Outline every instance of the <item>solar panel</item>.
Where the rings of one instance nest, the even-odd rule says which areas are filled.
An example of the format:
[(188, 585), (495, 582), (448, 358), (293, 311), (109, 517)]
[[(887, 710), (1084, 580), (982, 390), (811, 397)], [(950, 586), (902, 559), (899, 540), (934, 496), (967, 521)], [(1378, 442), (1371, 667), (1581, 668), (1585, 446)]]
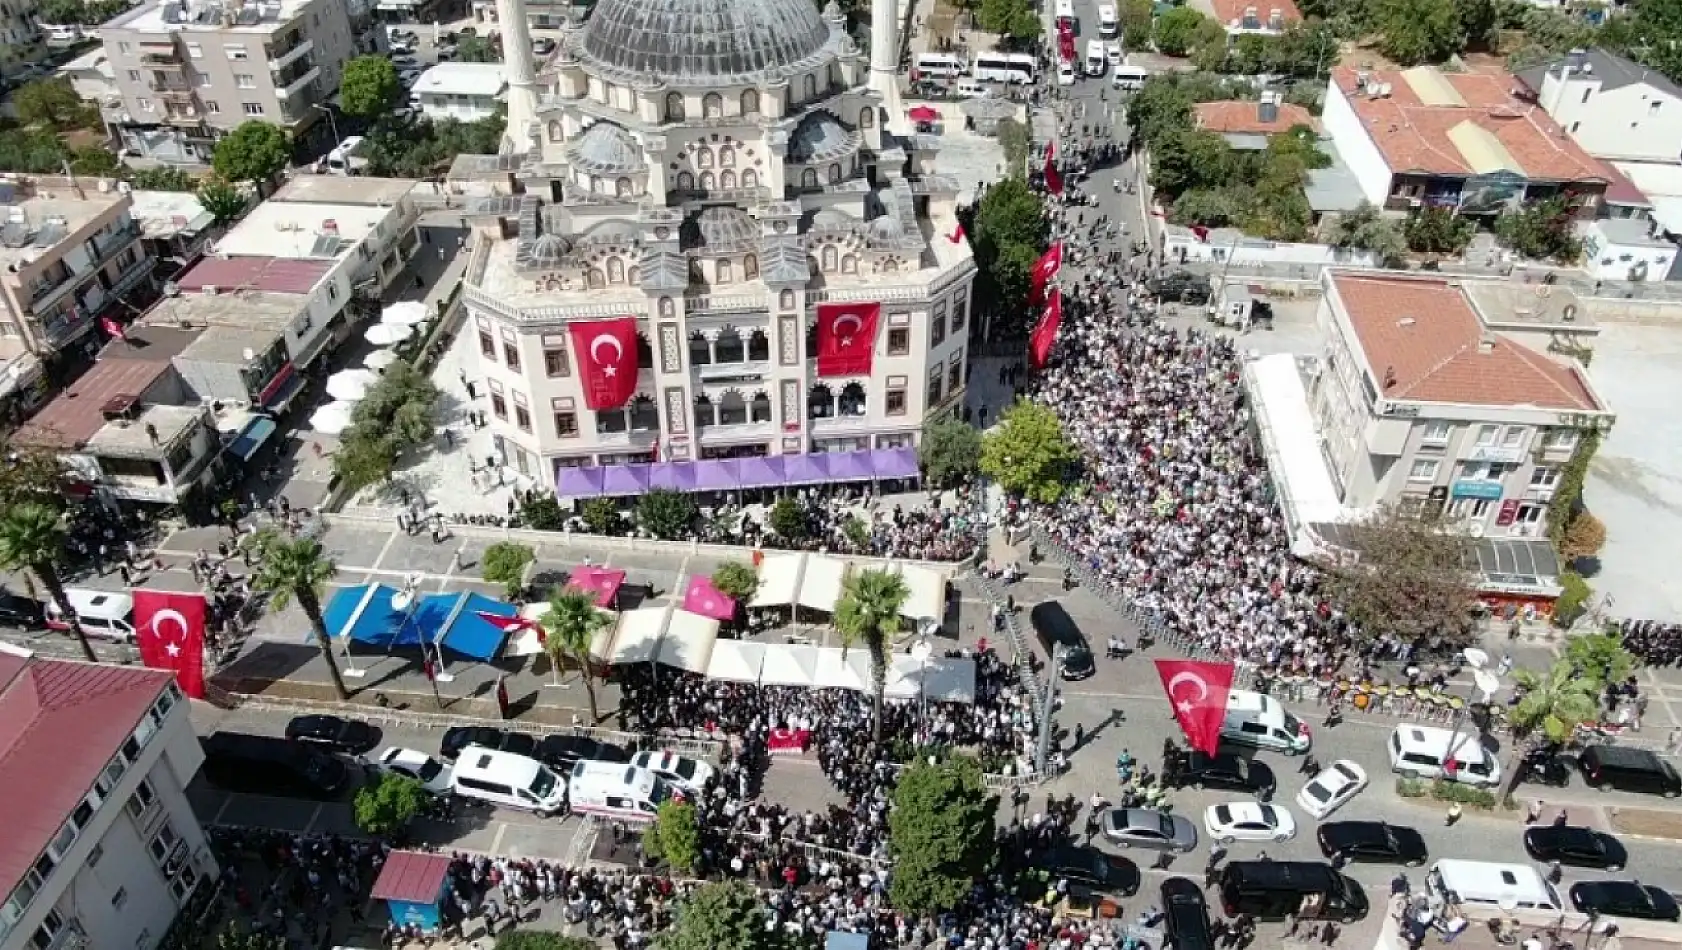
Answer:
[(342, 239), (336, 236), (328, 235), (317, 235), (311, 253), (311, 257), (330, 258), (337, 257), (343, 243)]

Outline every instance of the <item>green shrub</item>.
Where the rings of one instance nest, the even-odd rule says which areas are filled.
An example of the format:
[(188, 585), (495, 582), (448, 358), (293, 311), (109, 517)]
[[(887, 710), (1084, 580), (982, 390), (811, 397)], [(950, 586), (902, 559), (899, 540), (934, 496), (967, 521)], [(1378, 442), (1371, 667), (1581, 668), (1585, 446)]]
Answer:
[(1483, 809), (1493, 809), (1498, 801), (1496, 794), (1488, 790), (1438, 779), (1432, 782), (1430, 790), (1431, 796), (1440, 801), (1459, 803)]
[(1593, 591), (1581, 575), (1574, 571), (1564, 571), (1560, 576), (1560, 583), (1563, 589), (1554, 606), (1553, 619), (1556, 625), (1567, 628), (1584, 613)]
[(1396, 791), (1399, 796), (1405, 798), (1423, 798), (1428, 792), (1424, 782), (1419, 779), (1403, 777), (1397, 777), (1396, 782)]

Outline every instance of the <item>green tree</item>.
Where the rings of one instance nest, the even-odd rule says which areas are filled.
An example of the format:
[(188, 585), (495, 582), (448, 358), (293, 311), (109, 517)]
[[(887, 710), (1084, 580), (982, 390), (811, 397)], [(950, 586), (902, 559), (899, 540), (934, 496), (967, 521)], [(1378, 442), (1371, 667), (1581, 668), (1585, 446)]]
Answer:
[(0, 513), (27, 502), (44, 505), (56, 511), (62, 511), (64, 507), (64, 464), (55, 453), (17, 442), (6, 435), (0, 434), (0, 458), (6, 459), (7, 464), (0, 466)]
[(370, 485), (390, 480), (395, 470), (397, 455), (389, 439), (365, 429), (354, 427), (345, 432), (332, 456), (334, 478), (343, 484), (347, 491), (354, 493)]
[(77, 641), (85, 659), (96, 663), (98, 659), (69, 602), (59, 573), (59, 566), (64, 560), (67, 535), (60, 508), (34, 500), (9, 505), (0, 516), (0, 568), (9, 571), (29, 571), (41, 583)]
[(1583, 676), (1602, 686), (1625, 682), (1637, 667), (1637, 659), (1624, 645), (1621, 635), (1611, 631), (1574, 635), (1566, 638), (1563, 660)]
[(796, 943), (782, 927), (767, 927), (767, 910), (765, 902), (756, 888), (742, 880), (702, 884), (680, 902), (673, 927), (655, 936), (655, 950), (794, 950)]
[(882, 713), (889, 654), (893, 636), (902, 628), (900, 611), (910, 594), (909, 588), (901, 575), (882, 570), (867, 569), (848, 575), (843, 582), (841, 596), (836, 605), (833, 620), (844, 650), (862, 646), (867, 650), (870, 660), (872, 680), (872, 740), (877, 747), (881, 747)]
[(530, 546), (513, 542), (498, 542), (489, 546), (480, 558), (480, 566), (483, 579), (488, 582), (502, 585), (507, 600), (514, 600), (524, 587), (526, 570), (536, 561), (536, 552)]
[(343, 67), (340, 89), (340, 104), (345, 113), (363, 119), (374, 119), (389, 113), (396, 102), (401, 88), (395, 66), (387, 57), (369, 55), (352, 59)]
[(1593, 595), (1593, 589), (1578, 571), (1566, 569), (1560, 574), (1559, 581), (1562, 591), (1554, 603), (1551, 619), (1554, 624), (1562, 628), (1568, 628), (1578, 620), (1587, 610)]
[(1135, 140), (1152, 147), (1169, 136), (1191, 127), (1193, 106), (1198, 102), (1190, 89), (1173, 74), (1164, 74), (1150, 77), (1128, 102), (1126, 112)]
[(957, 908), (968, 898), (975, 883), (986, 875), (993, 864), (998, 801), (984, 789), (980, 766), (974, 759), (960, 756), (933, 765), (921, 756), (902, 773), (893, 791), (893, 807), (888, 814), (888, 846), (894, 864), (889, 893), (893, 906), (902, 913), (927, 917)]
[(1375, 255), (1382, 267), (1399, 267), (1404, 264), (1407, 245), (1402, 229), (1370, 202), (1363, 201), (1357, 208), (1337, 218), (1329, 236), (1332, 244), (1337, 247), (1367, 251)]
[(218, 176), (211, 175), (205, 178), (199, 185), (196, 193), (201, 205), (220, 223), (231, 222), (244, 214), (249, 204), (247, 197), (237, 186)]
[(983, 436), (980, 468), (1007, 492), (1022, 495), (1042, 504), (1054, 503), (1063, 496), (1078, 456), (1062, 429), (1060, 421), (1052, 409), (1027, 400), (1018, 400), (1014, 405), (1005, 410), (998, 425)]
[(1405, 227), (1405, 237), (1409, 248), (1415, 252), (1441, 254), (1459, 254), (1469, 245), (1476, 231), (1474, 223), (1449, 209), (1436, 206), (1426, 206), (1409, 219)]
[(760, 582), (759, 574), (749, 565), (738, 561), (728, 561), (719, 565), (714, 571), (710, 579), (714, 588), (745, 606), (756, 595)]
[(353, 800), (354, 818), (357, 827), (367, 834), (377, 837), (387, 837), (402, 831), (427, 804), (432, 796), (421, 783), (412, 778), (391, 772), (382, 772), (374, 783), (362, 786), (356, 793)]
[(98, 26), (129, 9), (133, 5), (127, 0), (44, 0), (37, 12), (42, 24), (64, 25)]
[(613, 535), (620, 532), (623, 520), (616, 499), (604, 498), (589, 499), (581, 506), (581, 516), (588, 532), (600, 535)]
[(800, 540), (807, 535), (807, 523), (804, 511), (794, 499), (785, 496), (780, 498), (772, 505), (767, 517), (768, 525), (773, 533), (782, 538), (792, 541)]
[(230, 919), (217, 934), (216, 943), (216, 950), (287, 950), (288, 943), (284, 936), (253, 932), (243, 923), (236, 919)]
[(26, 125), (37, 125), (64, 130), (80, 125), (85, 106), (68, 79), (54, 77), (35, 80), (25, 84), (11, 94), (11, 100), (18, 119)]
[(1043, 30), (1040, 15), (1027, 0), (981, 0), (980, 10), (977, 18), (983, 29), (1008, 38), (1018, 45), (1037, 38)]
[(1026, 163), (1031, 145), (1031, 135), (1026, 125), (1013, 119), (1006, 118), (999, 121), (996, 128), (996, 135), (1005, 160), (1005, 175), (1015, 177), (1022, 177), (1026, 171)]
[(567, 516), (559, 501), (553, 494), (539, 493), (524, 500), (521, 505), (521, 520), (526, 527), (542, 531), (563, 531)]
[(698, 510), (691, 496), (667, 489), (652, 489), (639, 498), (636, 509), (638, 525), (658, 539), (673, 540), (685, 538), (689, 533), (698, 515)]
[(669, 798), (659, 805), (655, 819), (646, 829), (643, 840), (644, 852), (651, 858), (664, 861), (676, 872), (687, 874), (693, 872), (701, 856), (701, 831), (697, 812), (693, 804)]
[(0, 170), (36, 174), (62, 174), (63, 164), (72, 158), (71, 151), (52, 128), (6, 128), (0, 124)]
[(1186, 128), (1155, 144), (1152, 151), (1152, 184), (1160, 191), (1171, 197), (1190, 190), (1223, 186), (1235, 171), (1231, 146), (1216, 132)]
[(1511, 794), (1521, 777), (1519, 766), (1525, 753), (1545, 742), (1562, 743), (1570, 739), (1579, 724), (1594, 720), (1598, 710), (1598, 694), (1604, 684), (1584, 672), (1567, 658), (1559, 658), (1543, 674), (1527, 669), (1515, 670), (1513, 678), (1524, 692), (1518, 703), (1508, 710), (1508, 719), (1519, 742), (1513, 743), (1513, 758), (1508, 767), (1507, 794)]
[(1363, 521), (1349, 524), (1343, 559), (1323, 576), (1332, 602), (1338, 603), (1360, 633), (1369, 638), (1388, 636), (1406, 644), (1434, 637), (1456, 646), (1468, 644), (1474, 634), (1473, 615), (1478, 603), (1473, 577), (1465, 567), (1465, 541), (1437, 519), (1413, 517), (1392, 508), (1381, 508)]
[(251, 583), (253, 588), (269, 594), (271, 609), (281, 613), (294, 599), (305, 615), (325, 663), (337, 697), (341, 701), (348, 701), (349, 694), (333, 653), (331, 638), (323, 617), (321, 602), (327, 583), (337, 574), (337, 566), (325, 553), (320, 543), (312, 538), (302, 537), (292, 538), (271, 530), (263, 535), (259, 545), (261, 559)]
[(1574, 210), (1568, 198), (1557, 197), (1528, 203), (1500, 215), (1495, 222), (1495, 233), (1506, 246), (1523, 256), (1540, 260), (1552, 260), (1561, 264), (1573, 264), (1582, 254), (1582, 242), (1577, 236)]
[(977, 266), (981, 273), (982, 286), (977, 292), (976, 299), (989, 300), (998, 312), (1014, 312), (1026, 305), (1031, 268), (1047, 246), (1049, 225), (1044, 216), (1042, 200), (1021, 177), (1008, 177), (989, 186), (979, 202), (970, 236)]
[(919, 459), (926, 483), (936, 488), (947, 488), (963, 483), (973, 476), (978, 469), (982, 434), (967, 422), (948, 416), (925, 423), (919, 449)]
[(127, 173), (127, 169), (115, 152), (105, 148), (88, 146), (73, 148), (70, 155), (70, 168), (73, 175), (96, 177), (119, 177)]
[(1203, 24), (1211, 22), (1204, 14), (1189, 6), (1177, 6), (1166, 11), (1157, 18), (1153, 38), (1158, 52), (1168, 56), (1183, 57), (1190, 53)]
[(195, 177), (178, 168), (170, 166), (157, 166), (155, 167), (136, 170), (130, 178), (130, 183), (136, 190), (187, 192), (195, 191), (199, 184)]
[(216, 144), (213, 154), (212, 165), (217, 174), (227, 181), (250, 184), (261, 194), (264, 187), (289, 164), (290, 146), (285, 131), (273, 124), (256, 120), (249, 120), (242, 123)]
[(493, 63), (502, 61), (499, 51), (489, 38), (475, 35), (461, 37), (457, 44), (456, 61), (470, 63)]
[(594, 671), (590, 650), (597, 632), (613, 624), (612, 615), (600, 610), (592, 593), (570, 586), (552, 591), (548, 609), (539, 622), (544, 631), (544, 645), (557, 676), (565, 658), (571, 658), (577, 665), (586, 688), (592, 726), (600, 721), (595, 688)]
[(361, 437), (376, 436), (387, 443), (394, 456), (433, 443), (436, 409), (441, 393), (429, 377), (406, 360), (390, 365), (352, 410), (352, 432)]
[(1387, 58), (1401, 65), (1408, 66), (1424, 63), (1440, 63), (1461, 50), (1465, 40), (1456, 0), (1373, 0), (1373, 28), (1379, 34), (1378, 49)]

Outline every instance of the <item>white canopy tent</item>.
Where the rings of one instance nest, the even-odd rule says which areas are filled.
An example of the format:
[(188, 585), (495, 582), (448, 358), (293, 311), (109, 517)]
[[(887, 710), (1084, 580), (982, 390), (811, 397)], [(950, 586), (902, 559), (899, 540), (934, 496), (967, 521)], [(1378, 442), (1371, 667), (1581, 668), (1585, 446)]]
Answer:
[(377, 371), (382, 371), (402, 359), (394, 351), (383, 349), (376, 349), (365, 355), (362, 361), (364, 366)]
[(889, 569), (903, 578), (909, 591), (909, 595), (900, 612), (905, 617), (921, 620), (942, 620), (945, 615), (947, 581), (942, 573), (934, 569), (895, 562)]
[(335, 373), (327, 379), (325, 387), (327, 394), (335, 399), (350, 402), (362, 399), (379, 379), (379, 375), (368, 369), (346, 369)]
[(759, 568), (759, 585), (749, 607), (783, 606), (795, 604), (799, 588), (805, 554), (772, 554), (764, 557)]
[(410, 326), (425, 322), (428, 316), (428, 306), (422, 301), (401, 301), (387, 306), (383, 309), (380, 322), (387, 325)]
[(658, 654), (670, 607), (660, 606), (627, 611), (620, 614), (619, 624), (606, 659), (612, 665), (622, 665), (654, 661)]
[(910, 655), (895, 655), (891, 660), (884, 691), (886, 696), (897, 699), (916, 699), (923, 696), (932, 701), (971, 704), (975, 702), (976, 665), (973, 659), (933, 657), (922, 663)]
[(669, 612), (656, 659), (661, 664), (700, 674), (707, 673), (718, 639), (719, 621), (683, 610), (674, 608)]
[(819, 611), (833, 612), (841, 596), (843, 582), (849, 564), (842, 559), (823, 555), (809, 554), (805, 556), (805, 564), (795, 602), (800, 606)]
[[(505, 658), (515, 658), (546, 653), (537, 629), (528, 627), (517, 630), (505, 643), (502, 653)], [(605, 661), (607, 657), (607, 650), (613, 638), (618, 615), (612, 611), (598, 608), (598, 612), (610, 620), (609, 624), (597, 630), (593, 637), (590, 652), (592, 658)], [(540, 624), (549, 607), (547, 600), (525, 604), (520, 608), (519, 615), (535, 624)]]
[(716, 641), (705, 674), (709, 679), (757, 684), (760, 680), (767, 644), (749, 641), (723, 639)]
[(838, 688), (867, 693), (872, 687), (870, 664), (867, 652), (861, 649), (843, 650), (839, 648), (820, 648), (816, 666), (814, 688)]
[(812, 646), (779, 644), (766, 644), (760, 676), (761, 685), (812, 687), (815, 683), (820, 649)]

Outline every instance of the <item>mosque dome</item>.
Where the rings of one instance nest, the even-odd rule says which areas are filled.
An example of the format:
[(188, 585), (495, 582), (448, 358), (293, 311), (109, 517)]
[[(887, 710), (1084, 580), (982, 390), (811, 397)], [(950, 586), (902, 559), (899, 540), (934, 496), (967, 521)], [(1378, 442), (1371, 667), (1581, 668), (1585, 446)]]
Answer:
[(831, 29), (812, 0), (665, 0), (659, 4), (641, 0), (599, 0), (584, 28), (579, 54), (583, 64), (626, 77), (651, 76), (676, 86), (715, 86), (749, 84), (780, 78), (785, 71), (813, 58), (830, 43)]

